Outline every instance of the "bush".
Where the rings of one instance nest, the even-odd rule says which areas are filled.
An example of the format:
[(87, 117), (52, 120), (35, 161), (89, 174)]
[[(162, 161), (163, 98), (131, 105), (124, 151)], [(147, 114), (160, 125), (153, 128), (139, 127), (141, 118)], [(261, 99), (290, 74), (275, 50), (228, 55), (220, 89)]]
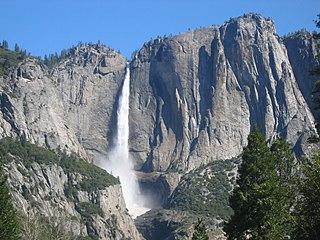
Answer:
[(0, 47), (0, 76), (3, 76), (9, 74), (10, 68), (11, 68), (18, 65), (18, 63), (22, 61), (25, 57), (22, 53), (19, 53), (5, 49)]

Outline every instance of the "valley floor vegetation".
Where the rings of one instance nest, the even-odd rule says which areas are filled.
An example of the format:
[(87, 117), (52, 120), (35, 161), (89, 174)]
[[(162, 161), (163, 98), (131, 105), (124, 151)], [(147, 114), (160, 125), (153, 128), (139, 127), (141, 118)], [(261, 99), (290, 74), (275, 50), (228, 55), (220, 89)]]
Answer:
[(239, 175), (234, 189), (230, 197), (230, 205), (234, 212), (229, 221), (226, 222), (224, 229), (227, 235), (228, 239), (269, 239), (273, 240), (284, 239), (317, 239), (320, 235), (320, 189), (319, 185), (320, 179), (320, 154), (316, 155), (310, 160), (304, 159), (302, 165), (296, 162), (289, 145), (284, 139), (278, 139), (269, 147), (265, 137), (259, 129), (256, 127), (248, 137), (248, 144), (243, 151), (242, 161), (239, 168)]

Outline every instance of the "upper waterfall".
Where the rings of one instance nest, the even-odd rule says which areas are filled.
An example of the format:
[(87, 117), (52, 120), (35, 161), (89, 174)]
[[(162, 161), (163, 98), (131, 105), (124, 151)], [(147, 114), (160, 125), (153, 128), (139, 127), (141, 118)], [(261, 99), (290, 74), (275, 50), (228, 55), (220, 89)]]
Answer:
[(140, 191), (139, 184), (136, 176), (134, 170), (133, 164), (130, 158), (128, 145), (129, 135), (129, 108), (130, 86), (130, 71), (129, 64), (127, 63), (125, 76), (122, 87), (121, 93), (119, 99), (117, 113), (117, 128), (116, 135), (114, 141), (114, 148), (110, 152), (108, 156), (108, 160), (103, 167), (113, 175), (120, 178), (120, 180), (123, 191), (125, 201), (130, 214), (134, 217), (140, 215), (148, 210), (148, 209), (142, 206), (146, 203)]

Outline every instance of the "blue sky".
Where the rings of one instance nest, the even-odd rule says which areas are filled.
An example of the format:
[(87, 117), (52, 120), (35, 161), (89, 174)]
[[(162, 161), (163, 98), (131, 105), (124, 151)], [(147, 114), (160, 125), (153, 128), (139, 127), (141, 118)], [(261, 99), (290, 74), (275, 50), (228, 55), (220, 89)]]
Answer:
[(17, 43), (33, 55), (42, 56), (66, 49), (80, 42), (95, 42), (99, 41), (117, 50), (129, 58), (134, 50), (139, 48), (153, 37), (175, 34), (199, 27), (209, 26), (213, 24), (220, 25), (232, 17), (237, 17), (249, 12), (259, 13), (266, 17), (271, 17), (276, 23), (277, 32), (281, 35), (304, 28), (309, 31), (316, 30), (313, 20), (320, 14), (320, 0), (222, 0), (218, 1), (212, 0), (125, 0), (1, 0), (1, 21), (0, 40), (7, 40), (11, 49)]

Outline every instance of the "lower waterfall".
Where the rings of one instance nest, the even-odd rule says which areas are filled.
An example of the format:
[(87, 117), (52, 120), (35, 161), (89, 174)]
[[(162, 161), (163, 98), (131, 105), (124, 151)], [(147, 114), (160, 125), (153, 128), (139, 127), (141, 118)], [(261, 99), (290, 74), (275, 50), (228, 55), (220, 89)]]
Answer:
[(116, 177), (119, 177), (121, 184), (127, 208), (129, 210), (129, 214), (135, 218), (149, 210), (148, 208), (144, 207), (147, 203), (147, 198), (141, 194), (138, 181), (133, 168), (133, 164), (130, 158), (128, 145), (129, 135), (129, 107), (130, 85), (130, 69), (128, 63), (126, 69), (126, 74), (124, 80), (123, 85), (118, 104), (117, 115), (117, 130), (116, 135), (114, 141), (114, 148), (109, 152), (108, 157), (108, 161), (104, 163), (102, 167), (110, 173)]

